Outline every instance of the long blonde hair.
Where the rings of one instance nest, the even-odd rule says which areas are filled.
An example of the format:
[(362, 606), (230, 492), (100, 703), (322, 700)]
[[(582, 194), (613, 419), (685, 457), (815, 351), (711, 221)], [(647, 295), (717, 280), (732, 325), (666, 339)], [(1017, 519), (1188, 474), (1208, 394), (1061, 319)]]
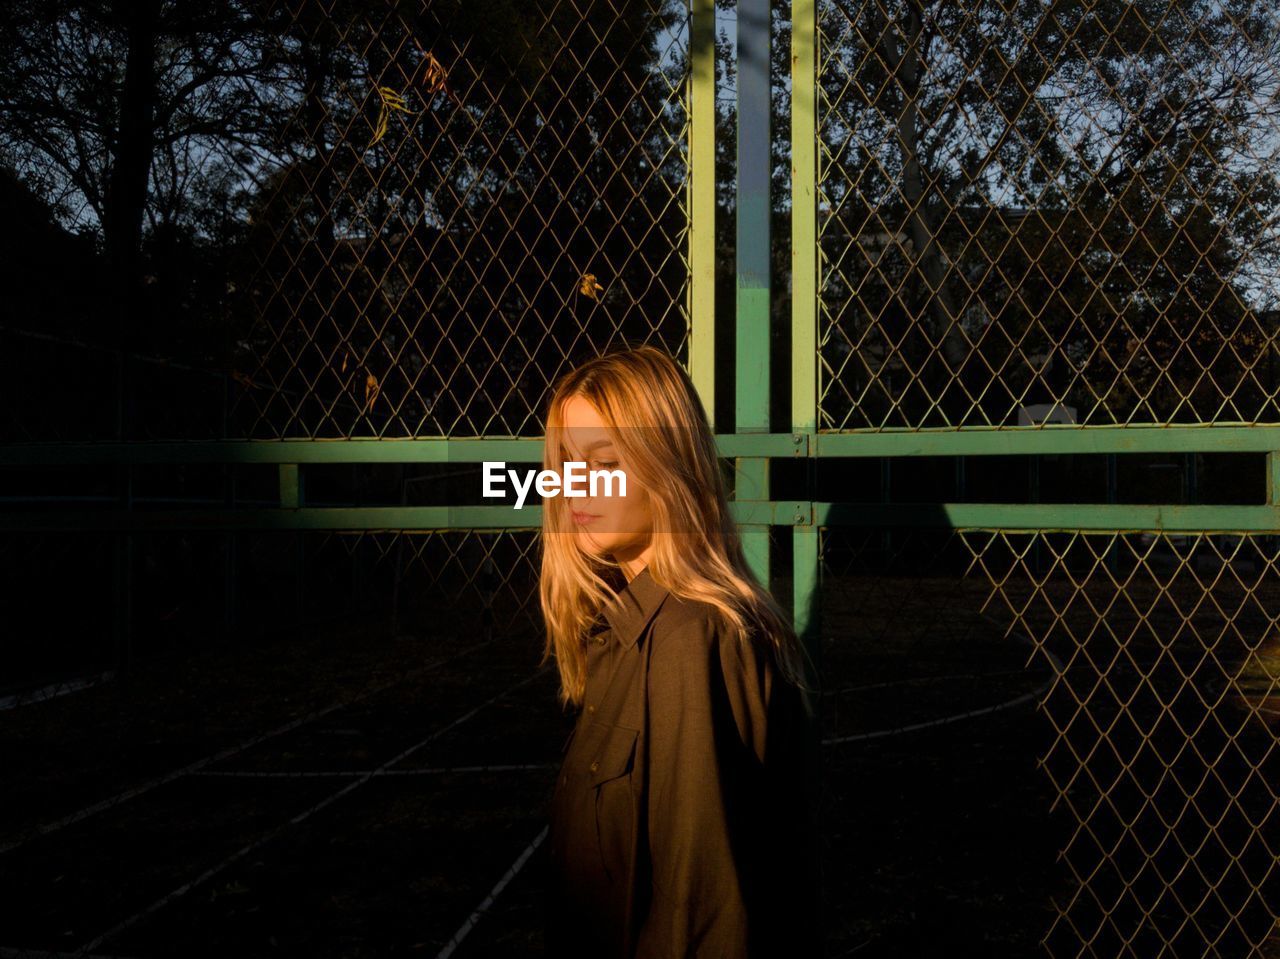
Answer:
[[(590, 359), (555, 382), (547, 414), (543, 469), (561, 474), (569, 457), (564, 444), (564, 404), (577, 395), (594, 405), (627, 465), (627, 481), (637, 483), (648, 495), (653, 521), (653, 547), (648, 569), (653, 580), (676, 596), (711, 603), (733, 635), (748, 643), (753, 635), (767, 638), (783, 678), (807, 690), (805, 664), (810, 661), (786, 613), (759, 582), (745, 557), (737, 527), (730, 513), (716, 445), (701, 399), (686, 372), (667, 353), (647, 345)], [(560, 705), (582, 704), (586, 679), (586, 639), (605, 606), (616, 594), (610, 583), (619, 581), (617, 564), (581, 550), (564, 496), (543, 498), (540, 599), (548, 634), (540, 666), (554, 654), (561, 679)]]

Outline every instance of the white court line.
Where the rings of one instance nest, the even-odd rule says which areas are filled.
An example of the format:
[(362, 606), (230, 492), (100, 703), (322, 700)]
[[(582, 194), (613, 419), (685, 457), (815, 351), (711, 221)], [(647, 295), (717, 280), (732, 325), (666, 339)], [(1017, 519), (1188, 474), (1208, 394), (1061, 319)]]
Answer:
[[(116, 678), (115, 670), (109, 670), (97, 675), (73, 678), (0, 698), (0, 710), (6, 710), (64, 695), (107, 682)], [(0, 958), (5, 954), (0, 951)]]
[(482, 709), (524, 685), (540, 677), (552, 667), (548, 663), (525, 678), (480, 704), (408, 748), (373, 770), (297, 814), (285, 823), (273, 828), (195, 877), (85, 944), (74, 954), (79, 958), (107, 940), (135, 924), (268, 842), (292, 825), (299, 823), (369, 781), (380, 770), (388, 769), (475, 715)]
[(79, 957), (83, 959), (131, 959), (127, 957), (97, 953), (82, 957), (80, 953), (70, 953), (55, 951), (17, 948), (13, 947), (0, 947), (0, 959), (75, 959)]
[(424, 665), (411, 672), (365, 690), (354, 696), (297, 719), (217, 753), (170, 772), (154, 778), (57, 820), (37, 826), (0, 845), (0, 855), (13, 850), (34, 839), (85, 819), (90, 816), (143, 794), (161, 785), (236, 755), (263, 742), (321, 718), (326, 715), (444, 664), (494, 642), (491, 638), (440, 660)]
[(468, 917), (437, 955), (437, 959), (448, 959), (486, 911), (525, 864), (548, 834), (550, 825), (546, 825), (523, 851), (486, 897)]
[[(956, 722), (1014, 707), (1037, 697), (1048, 690), (1063, 674), (1062, 664), (1052, 652), (1045, 648), (1043, 652), (1049, 660), (1055, 674), (1040, 687), (1023, 695), (1002, 703), (940, 718), (894, 728), (825, 739), (821, 741), (822, 746), (885, 737)], [(1035, 648), (1030, 639), (1021, 633), (1013, 633), (1023, 642)], [(979, 617), (996, 622), (984, 614), (979, 613)], [(892, 685), (892, 683), (874, 684), (868, 688), (881, 685)]]
[(821, 740), (823, 745), (835, 744), (884, 737), (951, 723), (1013, 707), (1021, 704), (1038, 696), (1049, 688), (1053, 681), (1052, 678), (1038, 689), (1006, 702), (941, 718), (894, 728), (825, 739)]
[(347, 770), (286, 772), (272, 771), (205, 771), (194, 774), (200, 777), (258, 778), (303, 778), (373, 776), (414, 776), (428, 774), (459, 772), (481, 772), (555, 768), (561, 764), (553, 762), (547, 763), (429, 767), (401, 770)]

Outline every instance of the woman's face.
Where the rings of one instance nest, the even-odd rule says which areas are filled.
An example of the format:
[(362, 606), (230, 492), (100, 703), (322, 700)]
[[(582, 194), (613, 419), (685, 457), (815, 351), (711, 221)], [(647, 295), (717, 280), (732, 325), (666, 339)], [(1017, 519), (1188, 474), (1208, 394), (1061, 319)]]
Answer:
[[(648, 494), (635, 479), (614, 443), (597, 409), (582, 396), (573, 396), (565, 402), (563, 409), (568, 459), (587, 464), (576, 487), (586, 489), (587, 495), (580, 497), (564, 497), (565, 506), (570, 510), (581, 548), (593, 556), (608, 554), (625, 567), (646, 554), (652, 531)], [(618, 495), (620, 485), (615, 479), (612, 489), (613, 495), (590, 496), (589, 473), (594, 470), (619, 470), (626, 475), (626, 496)], [(606, 485), (600, 480), (598, 491), (603, 494)]]

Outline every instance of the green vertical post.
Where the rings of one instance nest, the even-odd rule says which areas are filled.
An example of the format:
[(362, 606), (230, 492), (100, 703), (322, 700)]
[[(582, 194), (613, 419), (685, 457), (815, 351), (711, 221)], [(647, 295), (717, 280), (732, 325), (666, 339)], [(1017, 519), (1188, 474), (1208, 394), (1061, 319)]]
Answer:
[[(135, 537), (131, 531), (118, 531), (114, 539), (113, 589), (114, 593), (113, 634), (115, 649), (116, 668), (122, 673), (132, 668), (133, 658)], [(117, 392), (116, 396), (115, 427), (117, 441), (122, 442), (128, 439), (131, 375), (130, 355), (123, 346), (116, 351)], [(123, 462), (115, 466), (114, 471), (121, 508), (127, 513), (131, 511), (133, 503), (132, 463)]]
[[(738, 107), (736, 239), (736, 277), (735, 432), (769, 432), (770, 390), (770, 71), (770, 13), (768, 0), (739, 0), (737, 18), (737, 97)], [(735, 459), (735, 499), (739, 501), (770, 499), (768, 457), (740, 457)], [(769, 525), (745, 525), (741, 532), (746, 557), (760, 581), (768, 588), (770, 580)]]
[[(819, 254), (817, 230), (818, 145), (817, 110), (817, 31), (816, 0), (792, 0), (791, 61), (791, 244), (792, 250), (791, 273), (792, 431), (797, 453), (806, 456), (806, 495), (811, 505), (816, 496), (816, 472), (820, 455), (817, 414), (819, 392), (817, 319), (819, 280)], [(825, 768), (822, 745), (822, 667), (820, 621), (821, 543), (812, 505), (798, 513), (792, 534), (794, 625), (809, 662), (805, 701), (811, 718), (807, 746), (815, 777), (809, 785), (809, 800), (821, 835), (823, 830), (821, 794)]]
[[(237, 624), (237, 533), (229, 529), (224, 535), (224, 586), (223, 629), (224, 639), (229, 640)], [(232, 400), (231, 377), (225, 374), (222, 378), (222, 421), (221, 438), (226, 441), (230, 436), (229, 423)], [(223, 466), (224, 490), (224, 506), (228, 509), (236, 508), (236, 464), (226, 462)]]
[[(229, 639), (238, 625), (238, 536), (235, 530), (228, 530), (224, 535), (224, 617), (223, 622), (224, 638)], [(235, 464), (227, 464), (224, 499), (225, 508), (234, 509), (237, 504)]]
[[(1107, 454), (1104, 461), (1105, 465), (1105, 495), (1107, 504), (1116, 504), (1118, 495), (1118, 480), (1116, 454)], [(1120, 546), (1124, 539), (1124, 533), (1117, 532), (1112, 534), (1110, 546), (1105, 554), (1108, 569), (1113, 573), (1119, 572), (1119, 554)]]
[[(1029, 497), (1031, 503), (1040, 503), (1040, 455), (1032, 454), (1028, 459), (1028, 474)], [(1041, 540), (1045, 534), (1043, 530), (1033, 531), (1030, 553), (1030, 562), (1033, 575), (1039, 575), (1041, 567), (1041, 551), (1040, 546)]]
[[(817, 463), (818, 336), (817, 321), (818, 269), (817, 204), (817, 143), (816, 0), (793, 0), (791, 42), (791, 174), (792, 196), (791, 219), (791, 342), (792, 366), (791, 413), (792, 431), (807, 460), (807, 499), (814, 500)], [(821, 564), (819, 533), (810, 508), (807, 522), (793, 526), (793, 623), (812, 663), (814, 683), (820, 684), (821, 651), (820, 632), (820, 606)], [(811, 697), (811, 707), (816, 714), (820, 701), (816, 695)], [(812, 443), (802, 441), (807, 434)]]
[[(1266, 476), (1265, 492), (1267, 505), (1280, 506), (1280, 452), (1270, 451), (1265, 454)], [(1265, 549), (1268, 554), (1273, 550), (1276, 539), (1275, 535), (1269, 535), (1262, 541), (1267, 544)], [(1196, 454), (1192, 454), (1193, 461)]]
[[(278, 470), (280, 507), (284, 509), (297, 509), (303, 507), (305, 495), (305, 479), (299, 464), (280, 464)], [(304, 591), (305, 585), (305, 530), (295, 528), (295, 615), (300, 620), (304, 613), (305, 603)]]
[(692, 0), (690, 29), (690, 72), (688, 96), (689, 136), (689, 175), (686, 182), (686, 206), (689, 218), (689, 253), (690, 275), (688, 293), (690, 325), (689, 373), (705, 408), (712, 431), (716, 432), (715, 413), (715, 222), (716, 204), (715, 161), (716, 85), (714, 0)]

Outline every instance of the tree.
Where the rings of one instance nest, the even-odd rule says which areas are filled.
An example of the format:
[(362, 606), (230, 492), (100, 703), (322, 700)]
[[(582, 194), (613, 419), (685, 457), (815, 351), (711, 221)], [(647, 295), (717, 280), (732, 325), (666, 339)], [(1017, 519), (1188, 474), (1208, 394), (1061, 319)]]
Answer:
[(8, 55), (0, 65), (0, 160), (49, 201), (70, 223), (97, 234), (123, 303), (132, 309), (142, 273), (141, 252), (145, 230), (171, 229), (189, 213), (200, 179), (217, 176), (218, 165), (234, 154), (223, 148), (245, 142), (264, 128), (257, 90), (270, 80), (269, 48), (261, 39), (270, 26), (247, 1), (201, 5), (151, 0), (19, 0), (6, 6), (0, 31)]
[[(853, 347), (861, 374), (838, 384), (847, 395), (830, 399), (836, 421), (892, 415), (910, 424), (1004, 421), (1049, 384), (1023, 357), (1048, 356), (1058, 374), (1051, 391), (1059, 399), (1068, 388), (1086, 414), (1100, 406), (1105, 419), (1213, 415), (1242, 384), (1242, 356), (1216, 363), (1216, 376), (1204, 381), (1186, 337), (1203, 337), (1199, 357), (1208, 357), (1209, 340), (1252, 325), (1256, 318), (1245, 288), (1254, 269), (1274, 258), (1276, 236), (1266, 225), (1277, 206), (1275, 152), (1266, 141), (1276, 88), (1277, 22), (1266, 6), (1253, 0), (1158, 2), (927, 4), (904, 0), (887, 5), (832, 5), (823, 19), (825, 109), (821, 134), (830, 173), (824, 184), (835, 337)], [(886, 391), (880, 365), (893, 357), (902, 363), (908, 392)]]

